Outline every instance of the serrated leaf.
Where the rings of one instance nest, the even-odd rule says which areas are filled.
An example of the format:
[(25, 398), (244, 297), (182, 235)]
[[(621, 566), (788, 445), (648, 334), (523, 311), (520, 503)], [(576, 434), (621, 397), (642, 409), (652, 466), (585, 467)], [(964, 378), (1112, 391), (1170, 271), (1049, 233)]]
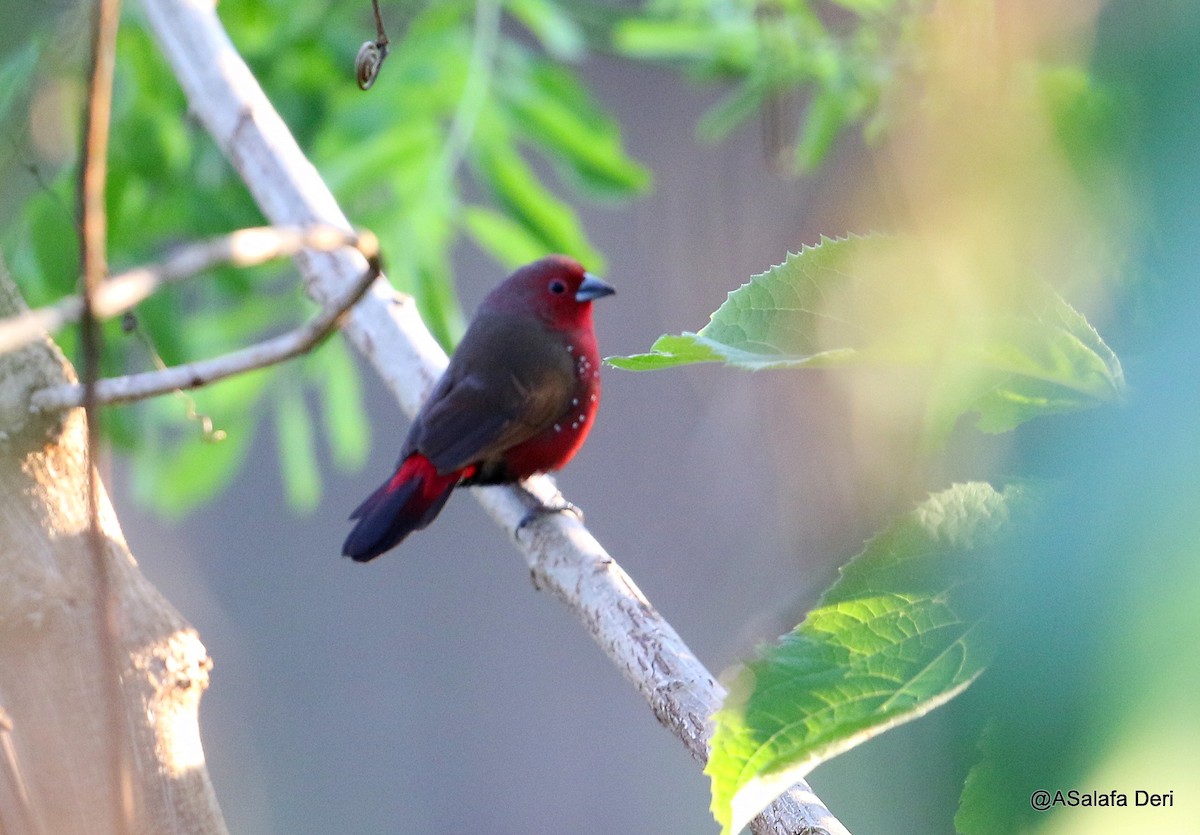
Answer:
[(942, 437), (963, 414), (975, 414), (982, 431), (1003, 432), (1032, 417), (1084, 408), (1118, 400), (1125, 386), (1120, 362), (1086, 320), (1045, 283), (1027, 276), (993, 278), (983, 268), (979, 276), (950, 273), (910, 240), (884, 237), (847, 237), (807, 247), (733, 292), (699, 332), (661, 337), (647, 354), (607, 358), (611, 365), (632, 370), (649, 370), (690, 363), (717, 361), (749, 370), (838, 366), (895, 367), (913, 373), (921, 383), (912, 387), (911, 396), (921, 398), (933, 437)]
[(996, 790), (1005, 784), (1005, 778), (994, 756), (996, 726), (989, 724), (984, 727), (979, 744), (981, 759), (972, 766), (964, 782), (959, 807), (954, 818), (955, 832), (976, 835), (1002, 835), (1011, 831), (1021, 815), (1019, 810), (1007, 810), (1001, 800), (1009, 800), (1009, 795)]
[(723, 708), (717, 713), (707, 773), (712, 781), (712, 811), (726, 834), (736, 832), (776, 796), (821, 763), (890, 728), (920, 716), (963, 691), (983, 670), (994, 647), (985, 622), (993, 601), (987, 594), (998, 543), (1013, 523), (1023, 517), (1030, 500), (1027, 489), (1013, 486), (998, 492), (985, 483), (965, 483), (933, 495), (914, 510), (895, 521), (842, 570), (841, 576), (801, 625), (737, 672)]

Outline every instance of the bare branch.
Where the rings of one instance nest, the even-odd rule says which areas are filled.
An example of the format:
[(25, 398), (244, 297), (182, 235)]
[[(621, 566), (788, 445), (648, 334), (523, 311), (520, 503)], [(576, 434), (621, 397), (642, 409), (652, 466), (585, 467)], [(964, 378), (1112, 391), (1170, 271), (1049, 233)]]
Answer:
[[(154, 371), (101, 380), (95, 382), (94, 403), (100, 405), (130, 402), (180, 390), (195, 388), (225, 378), (285, 361), (308, 351), (321, 342), (332, 332), (349, 309), (362, 298), (381, 273), (377, 239), (367, 231), (352, 237), (330, 227), (318, 227), (317, 231), (327, 245), (354, 243), (367, 260), (368, 268), (342, 299), (327, 306), (301, 327), (287, 333), (222, 356)], [(35, 391), (30, 398), (31, 409), (42, 411), (70, 408), (82, 404), (84, 391), (82, 386), (66, 384)], [(300, 251), (312, 231), (295, 230), (296, 234), (287, 242), (293, 253)]]
[[(309, 227), (256, 227), (239, 230), (210, 240), (184, 245), (167, 256), (161, 263), (135, 268), (103, 281), (92, 295), (93, 315), (104, 320), (131, 309), (154, 293), (161, 286), (186, 279), (219, 265), (252, 266), (283, 257), (291, 257), (304, 248), (327, 252), (347, 245), (363, 250), (358, 235), (327, 225)], [(83, 313), (83, 296), (73, 296), (48, 306), (0, 320), (0, 354), (14, 350), (48, 334), (52, 335), (69, 323), (79, 321)]]
[[(707, 758), (711, 714), (720, 706), (725, 692), (605, 551), (578, 521), (561, 514), (543, 517), (518, 543), (539, 582), (577, 613), (585, 627), (648, 702), (657, 717), (701, 761)], [(144, 0), (148, 19), (161, 48), (184, 89), (191, 108), (244, 179), (266, 216), (277, 224), (305, 224), (322, 222), (348, 228), (347, 220), (228, 39), (210, 3), (199, 0)], [(448, 361), (406, 297), (389, 292), (381, 281), (349, 315), (343, 332), (372, 364), (406, 411), (414, 414)], [(847, 831), (802, 780), (750, 824), (755, 833), (843, 833)], [(326, 300), (362, 269), (354, 256), (339, 252), (297, 258), (313, 298)], [(512, 487), (475, 488), (480, 503), (510, 532), (514, 531), (533, 500), (524, 490)], [(527, 481), (526, 488), (543, 497), (556, 493), (552, 480), (543, 477)]]

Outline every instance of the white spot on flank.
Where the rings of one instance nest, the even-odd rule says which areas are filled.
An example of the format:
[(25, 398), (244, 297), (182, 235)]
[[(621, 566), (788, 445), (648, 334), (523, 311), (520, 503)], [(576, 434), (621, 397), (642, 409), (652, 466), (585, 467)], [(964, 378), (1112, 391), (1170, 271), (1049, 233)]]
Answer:
[(561, 425), (556, 423), (553, 428), (556, 432), (560, 432), (561, 430)]

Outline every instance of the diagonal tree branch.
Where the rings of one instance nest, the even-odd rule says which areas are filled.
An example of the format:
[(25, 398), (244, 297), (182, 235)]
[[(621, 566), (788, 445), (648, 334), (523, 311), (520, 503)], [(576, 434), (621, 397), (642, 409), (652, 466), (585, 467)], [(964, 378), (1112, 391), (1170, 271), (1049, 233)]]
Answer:
[[(555, 514), (526, 529), (518, 543), (538, 583), (564, 602), (648, 702), (657, 717), (701, 763), (707, 759), (711, 714), (719, 707), (726, 692), (579, 521)], [(222, 28), (211, 3), (200, 0), (143, 0), (151, 27), (186, 94), (192, 110), (242, 176), (266, 216), (275, 224), (327, 223), (349, 229), (348, 222), (313, 167), (300, 150)], [(447, 364), (447, 358), (419, 318), (412, 300), (378, 281), (349, 316), (343, 332), (373, 365), (406, 412), (413, 414)], [(802, 781), (751, 822), (755, 833), (846, 833), (846, 829)], [(311, 296), (324, 305), (364, 270), (361, 255), (343, 253), (302, 253), (297, 259)], [(477, 499), (506, 530), (513, 531), (536, 499), (519, 488), (476, 488)], [(541, 499), (557, 493), (550, 478), (531, 479), (525, 486)]]

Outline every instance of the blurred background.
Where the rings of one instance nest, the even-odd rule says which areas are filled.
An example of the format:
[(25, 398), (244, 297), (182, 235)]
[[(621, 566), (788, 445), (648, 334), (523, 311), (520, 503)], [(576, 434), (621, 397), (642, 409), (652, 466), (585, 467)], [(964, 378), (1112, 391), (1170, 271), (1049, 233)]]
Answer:
[[(380, 232), (392, 279), (421, 298), (437, 335), (452, 342), (467, 314), (490, 287), (537, 247), (574, 250), (619, 290), (595, 308), (602, 354), (644, 352), (659, 334), (700, 328), (730, 290), (821, 235), (904, 230), (931, 244), (934, 276), (967, 264), (1032, 266), (1086, 314), (1122, 360), (1131, 387), (1126, 405), (1036, 421), (999, 437), (962, 425), (936, 451), (923, 447), (919, 413), (883, 374), (745, 372), (710, 365), (640, 375), (607, 368), (597, 428), (558, 483), (598, 537), (711, 671), (719, 672), (797, 623), (867, 537), (926, 493), (965, 478), (1035, 477), (1055, 486), (1044, 519), (1021, 540), (1001, 589), (1004, 643), (994, 668), (959, 700), (819, 767), (809, 782), (853, 833), (951, 833), (967, 774), (985, 752), (998, 805), (989, 831), (1198, 831), (1200, 787), (1196, 521), (1200, 350), (1194, 325), (1200, 269), (1200, 8), (1189, 2), (903, 3), (657, 4), (616, 23), (590, 8), (514, 2), (491, 24), (482, 4), (384, 5), (396, 51), (370, 94), (348, 91), (344, 60), (373, 30), (369, 9), (225, 1), (226, 26), (353, 219)], [(366, 567), (338, 557), (349, 511), (390, 472), (408, 423), (365, 365), (356, 389), (331, 348), (272, 377), (196, 395), (228, 440), (200, 445), (177, 400), (114, 414), (110, 488), (128, 540), (145, 573), (197, 628), (216, 665), (200, 714), (210, 772), (232, 833), (712, 833), (707, 780), (561, 605), (533, 588), (521, 556), (464, 491), (453, 498), (437, 524)], [(127, 15), (114, 153), (114, 262), (132, 263), (168, 242), (258, 222), (223, 163), (184, 117), (179, 94), (160, 73), (134, 7)], [(69, 73), (45, 70), (29, 5), (7, 3), (30, 29), (2, 42), (9, 77), (29, 84), (33, 105), (9, 104), (5, 256), (32, 303), (68, 290), (75, 272), (58, 250), (71, 233), (52, 176), (62, 162), (23, 118), (79, 99)], [(305, 312), (286, 268), (248, 278), (223, 275), (138, 312), (158, 351), (169, 360), (214, 352)], [(1173, 809), (1029, 814), (1028, 787), (1175, 791)], [(556, 235), (532, 218), (540, 197), (504, 186), (510, 136), (522, 142), (530, 181), (570, 205)], [(472, 61), (491, 61), (510, 123), (481, 104), (467, 120)], [(478, 144), (444, 157), (444, 126), (471, 122)], [(458, 45), (458, 64), (422, 77), (421, 53)], [(547, 117), (527, 90), (554, 90), (579, 106)], [(584, 125), (606, 156), (562, 162)], [(187, 182), (209, 190), (174, 209), (156, 200)], [(146, 362), (140, 346), (113, 333), (119, 361)], [(63, 116), (47, 116), (49, 135), (73, 136)], [(437, 176), (457, 184), (439, 204)], [(428, 156), (427, 170), (395, 175)]]

